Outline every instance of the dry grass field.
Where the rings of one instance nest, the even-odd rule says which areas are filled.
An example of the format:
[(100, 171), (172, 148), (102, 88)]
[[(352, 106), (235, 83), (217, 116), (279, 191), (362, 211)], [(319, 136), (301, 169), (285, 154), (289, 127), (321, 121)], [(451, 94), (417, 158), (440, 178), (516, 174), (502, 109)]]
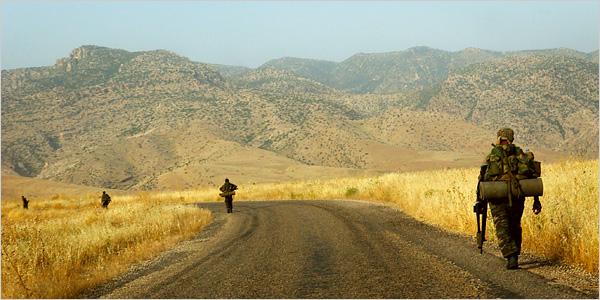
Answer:
[[(399, 173), (391, 173), (379, 176), (360, 177), (329, 180), (253, 185), (241, 185), (234, 200), (311, 199), (353, 199), (389, 203), (421, 221), (462, 234), (474, 236), (476, 231), (476, 220), (472, 208), (475, 201), (475, 192), (479, 168), (454, 169)], [(543, 208), (542, 213), (536, 216), (531, 212), (532, 198), (527, 199), (525, 212), (522, 220), (523, 232), (523, 248), (527, 251), (582, 268), (588, 271), (598, 273), (599, 239), (599, 169), (598, 160), (582, 160), (572, 159), (542, 165), (542, 176), (544, 183), (544, 196), (540, 197)], [(187, 199), (210, 201), (220, 200), (213, 189), (189, 190), (183, 197)], [(495, 230), (488, 210), (488, 228), (486, 237), (490, 241), (496, 241)]]
[(1, 174), (1, 197), (3, 200), (10, 199), (14, 200), (19, 199), (23, 194), (27, 199), (35, 201), (39, 198), (43, 199), (55, 197), (56, 198), (73, 198), (82, 195), (96, 194), (99, 197), (104, 190), (112, 196), (131, 194), (136, 193), (117, 190), (97, 188), (86, 186), (62, 183), (54, 181), (23, 177), (22, 176)]
[[(308, 179), (326, 180), (340, 178), (370, 176), (392, 172), (405, 172), (454, 168), (464, 168), (478, 164), (491, 148), (487, 142), (482, 146), (475, 147), (474, 141), (467, 144), (468, 151), (452, 151), (448, 148), (444, 151), (427, 151), (414, 149), (391, 139), (398, 139), (401, 137), (392, 135), (380, 138), (390, 142), (389, 144), (366, 140), (356, 140), (366, 165), (365, 169), (334, 167), (319, 165), (308, 165), (274, 152), (240, 145), (233, 142), (222, 141), (210, 142), (212, 146), (217, 145), (206, 153), (194, 152), (189, 164), (181, 164), (153, 179), (154, 191), (186, 190), (209, 186), (220, 186), (226, 177), (234, 178), (237, 184), (256, 184), (304, 181)], [(565, 154), (545, 149), (529, 147), (532, 151), (546, 162), (564, 161)], [(187, 142), (182, 148), (194, 148), (198, 144), (193, 144), (182, 137), (181, 140)], [(310, 151), (325, 152), (319, 145), (310, 145)], [(422, 129), (428, 132), (440, 129), (432, 126)], [(486, 137), (489, 141), (495, 139), (495, 132)], [(458, 136), (458, 128), (449, 135)], [(428, 139), (429, 148), (434, 148), (433, 142)], [(354, 125), (364, 128), (369, 125), (362, 125), (358, 122)], [(185, 149), (177, 152), (185, 153)], [(373, 133), (379, 132), (373, 128)]]
[(33, 201), (28, 210), (23, 209), (20, 201), (10, 200), (2, 200), (2, 238), (1, 242), (2, 258), (1, 272), (2, 276), (1, 298), (67, 298), (76, 296), (78, 292), (117, 275), (132, 265), (167, 249), (176, 243), (198, 233), (211, 219), (210, 213), (192, 206), (180, 204), (181, 199), (165, 198), (158, 199), (149, 197), (145, 192), (135, 196), (113, 196), (113, 200), (107, 209), (102, 209), (97, 194), (81, 197), (67, 198), (55, 197)]
[[(82, 290), (116, 275), (135, 263), (150, 257), (195, 234), (210, 221), (210, 212), (182, 204), (205, 201), (222, 201), (215, 187), (207, 188), (113, 196), (113, 201), (107, 210), (101, 208), (98, 194), (76, 197), (55, 196), (36, 200), (28, 210), (22, 209), (19, 200), (2, 200), (2, 298), (53, 298), (72, 297)], [(387, 203), (422, 221), (458, 233), (474, 236), (476, 229), (475, 215), (472, 211), (478, 172), (477, 168), (454, 169), (390, 173), (384, 175), (266, 184), (240, 184), (234, 200), (339, 199), (352, 199)], [(532, 199), (527, 200), (523, 223), (523, 248), (528, 251), (578, 267), (598, 274), (598, 233), (599, 160), (567, 160), (543, 165), (544, 195), (541, 199), (543, 207), (542, 213), (536, 216), (531, 213)], [(488, 241), (496, 240), (491, 215), (488, 215)]]

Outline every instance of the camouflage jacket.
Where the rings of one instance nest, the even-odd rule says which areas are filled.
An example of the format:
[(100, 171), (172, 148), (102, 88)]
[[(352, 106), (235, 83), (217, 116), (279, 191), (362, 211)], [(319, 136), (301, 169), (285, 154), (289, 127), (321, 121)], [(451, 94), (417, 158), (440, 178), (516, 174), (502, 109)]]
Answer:
[(227, 192), (232, 191), (237, 189), (237, 186), (234, 184), (229, 182), (225, 182), (223, 186), (220, 187), (220, 191), (223, 192)]

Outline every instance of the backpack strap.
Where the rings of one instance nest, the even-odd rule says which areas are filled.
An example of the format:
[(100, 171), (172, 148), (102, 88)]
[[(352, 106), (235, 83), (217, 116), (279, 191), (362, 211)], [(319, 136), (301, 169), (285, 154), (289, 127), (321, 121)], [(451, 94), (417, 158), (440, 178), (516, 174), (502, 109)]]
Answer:
[[(512, 206), (512, 186), (516, 187), (518, 189), (519, 193), (520, 194), (524, 194), (522, 190), (522, 188), (519, 182), (512, 173), (509, 165), (509, 171), (508, 173), (510, 178), (510, 182), (508, 186), (508, 194), (509, 206)], [(502, 159), (504, 161), (508, 164), (509, 164), (508, 158), (505, 150), (503, 147), (499, 147)]]

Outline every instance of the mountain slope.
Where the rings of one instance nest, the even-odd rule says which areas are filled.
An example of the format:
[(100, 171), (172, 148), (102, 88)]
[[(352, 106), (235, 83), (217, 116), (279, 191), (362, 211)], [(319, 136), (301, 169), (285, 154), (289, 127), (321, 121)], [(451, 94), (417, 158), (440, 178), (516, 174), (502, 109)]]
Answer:
[[(84, 46), (73, 51), (69, 58), (58, 61), (55, 66), (35, 69), (36, 75), (31, 75), (32, 69), (3, 71), (2, 92), (2, 157), (2, 168), (26, 176), (38, 176), (46, 173), (54, 174), (77, 167), (83, 162), (79, 157), (89, 156), (101, 161), (97, 152), (130, 136), (152, 130), (161, 133), (184, 122), (188, 116), (184, 107), (178, 106), (176, 99), (187, 99), (198, 102), (205, 101), (215, 94), (223, 94), (225, 83), (214, 69), (188, 60), (165, 51), (158, 51), (142, 53), (120, 53), (121, 57), (115, 61), (112, 49)], [(127, 178), (135, 166), (125, 164), (118, 173)], [(99, 182), (92, 176), (87, 176), (76, 183)], [(84, 74), (101, 74), (90, 79)], [(57, 78), (56, 83), (52, 85), (46, 84)], [(88, 164), (83, 168), (90, 169), (95, 168)], [(119, 162), (118, 156), (113, 162)]]
[(3, 71), (2, 116), (2, 159), (3, 172), (41, 178), (52, 178), (66, 182), (125, 189), (132, 188), (152, 189), (159, 185), (157, 177), (186, 165), (211, 164), (224, 159), (215, 145), (245, 145), (279, 153), (297, 161), (288, 160), (289, 166), (303, 166), (319, 165), (344, 168), (353, 166), (358, 159), (347, 150), (330, 156), (293, 147), (295, 138), (308, 145), (324, 137), (318, 126), (324, 126), (326, 117), (335, 120), (330, 125), (330, 135), (355, 136), (344, 132), (348, 128), (343, 122), (352, 110), (322, 95), (332, 93), (332, 89), (319, 83), (274, 69), (255, 70), (247, 78), (248, 88), (242, 87), (234, 91), (212, 66), (195, 63), (166, 51), (155, 51), (124, 55), (117, 68), (97, 82), (82, 81), (76, 85), (48, 87), (37, 83), (64, 71), (65, 65), (74, 64), (69, 59), (78, 61), (77, 66), (88, 73), (98, 72), (98, 64), (85, 58), (100, 57), (110, 51), (103, 48), (85, 46), (72, 52), (86, 55), (72, 55), (58, 64), (41, 70), (47, 76), (42, 78), (22, 76), (23, 81), (16, 80), (24, 70)]
[(429, 100), (425, 107), (427, 111), (445, 112), (487, 129), (495, 129), (502, 123), (516, 130), (520, 141), (541, 147), (593, 156), (598, 156), (598, 65), (583, 59), (563, 56), (514, 56), (498, 62), (476, 64), (454, 71), (442, 84), (438, 93)]
[(449, 74), (450, 70), (461, 68), (470, 64), (481, 62), (496, 61), (512, 56), (521, 56), (536, 55), (576, 57), (598, 63), (598, 51), (585, 53), (565, 48), (537, 50), (502, 52), (473, 48), (469, 48), (455, 52), (451, 52), (425, 47), (414, 47), (403, 51), (384, 53), (357, 54), (339, 63), (306, 59), (290, 58), (285, 58), (269, 61), (265, 65), (292, 72), (300, 76), (309, 78), (340, 90), (358, 94), (380, 94), (405, 93), (414, 90), (429, 87), (441, 83)]
[(291, 72), (274, 68), (276, 67), (264, 66), (251, 71), (245, 74), (238, 79), (233, 81), (239, 88), (250, 89), (259, 91), (274, 92), (286, 94), (295, 93), (309, 93), (326, 95), (335, 92), (332, 88), (328, 86), (310, 79), (298, 76)]
[(304, 59), (289, 57), (285, 57), (280, 59), (272, 60), (264, 64), (263, 66), (271, 66), (277, 69), (289, 71), (299, 76), (312, 79), (318, 82), (328, 84), (331, 74), (338, 63), (328, 61), (309, 59)]
[[(330, 77), (329, 82), (339, 81), (340, 86), (378, 89), (381, 85), (364, 85), (360, 81), (374, 74), (397, 74), (383, 79), (391, 88), (403, 86), (410, 90), (404, 93), (376, 94), (350, 94), (313, 79), (271, 66), (250, 70), (197, 63), (165, 50), (134, 52), (85, 45), (50, 67), (2, 71), (2, 173), (62, 181), (68, 183), (119, 189), (167, 189), (219, 184), (228, 174), (246, 182), (258, 182), (330, 177), (390, 171), (469, 166), (480, 162), (499, 127), (510, 126), (516, 130), (518, 143), (535, 148), (547, 161), (562, 153), (577, 153), (587, 156), (598, 156), (598, 64), (587, 60), (566, 56), (516, 56), (498, 60), (501, 53), (469, 48), (459, 53), (441, 52), (428, 48), (417, 48), (400, 53), (376, 55), (358, 55), (345, 64), (332, 65), (319, 60), (303, 65), (303, 60), (287, 58), (300, 70), (306, 68), (325, 73), (352, 64), (357, 68), (354, 76)], [(406, 84), (411, 72), (423, 75), (412, 85)], [(224, 77), (219, 70), (233, 72)]]

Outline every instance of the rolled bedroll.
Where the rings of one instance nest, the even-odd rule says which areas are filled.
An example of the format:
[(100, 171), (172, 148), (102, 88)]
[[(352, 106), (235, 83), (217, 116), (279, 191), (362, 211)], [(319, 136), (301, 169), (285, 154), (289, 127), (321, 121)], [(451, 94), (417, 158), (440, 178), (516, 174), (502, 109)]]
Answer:
[(225, 192), (218, 194), (222, 197), (230, 196), (235, 195), (235, 191), (227, 191), (229, 192)]
[[(510, 181), (483, 181), (479, 183), (480, 197), (484, 200), (496, 200), (508, 198), (509, 186)], [(518, 187), (512, 186), (510, 189), (513, 197), (522, 197), (543, 196), (543, 183), (541, 178), (532, 178), (530, 179), (524, 179), (518, 180), (521, 187), (520, 191)]]

